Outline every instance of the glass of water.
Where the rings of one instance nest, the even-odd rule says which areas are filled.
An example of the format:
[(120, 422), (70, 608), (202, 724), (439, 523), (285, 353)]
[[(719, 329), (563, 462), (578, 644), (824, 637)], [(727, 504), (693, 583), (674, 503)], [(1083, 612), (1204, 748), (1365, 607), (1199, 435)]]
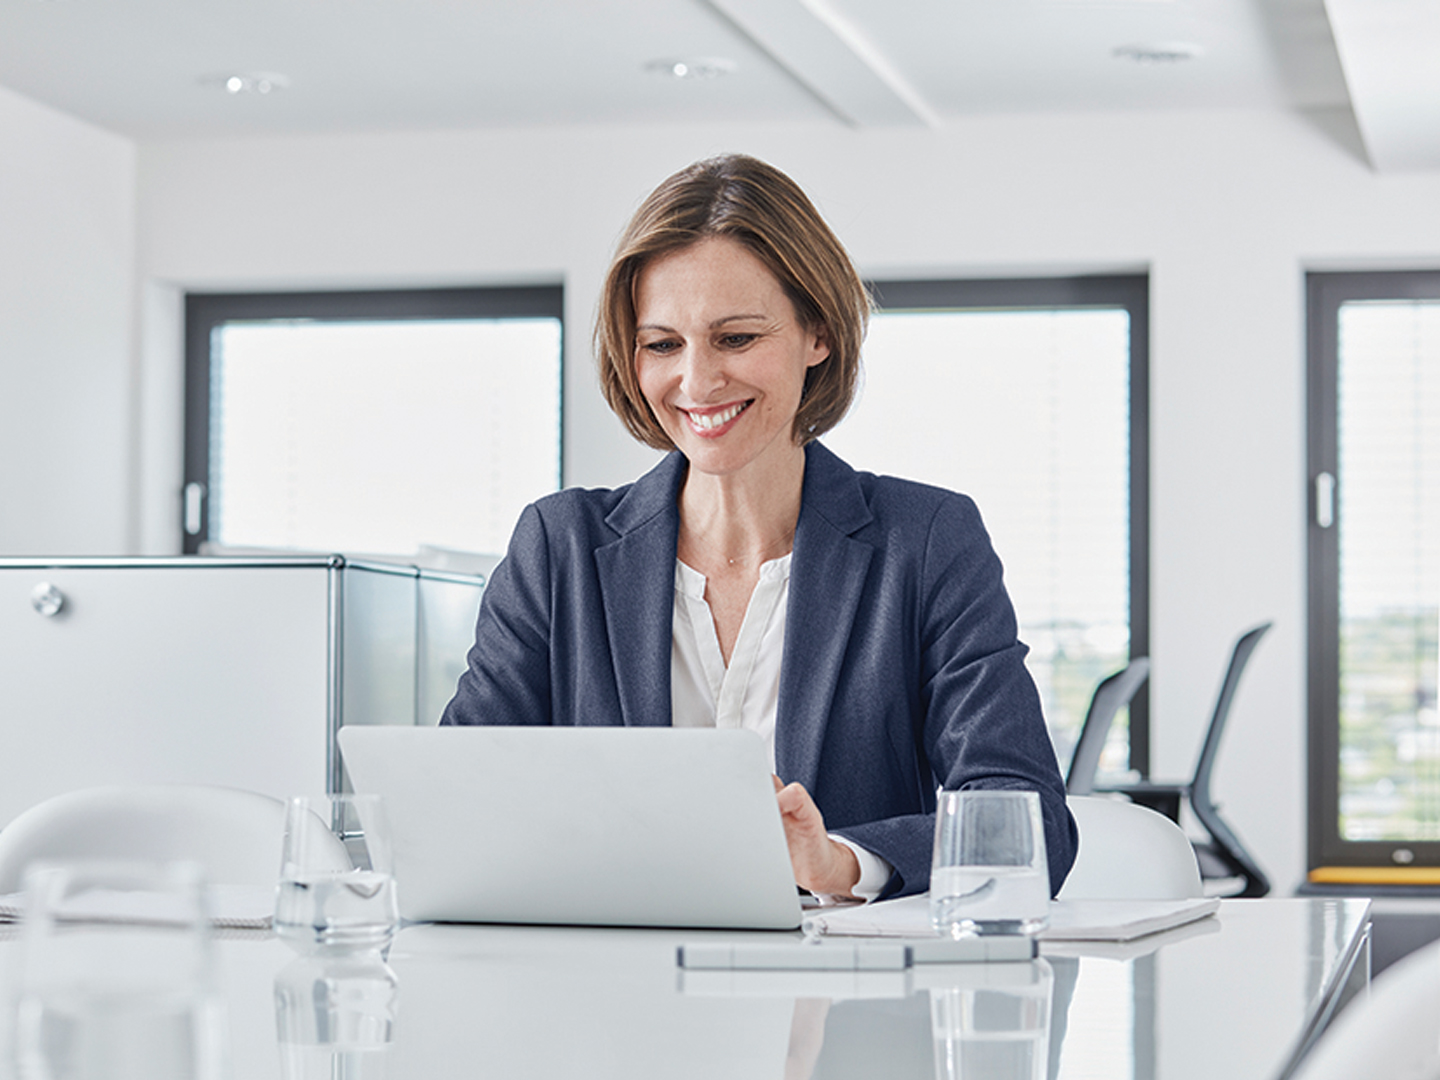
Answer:
[(937, 933), (948, 936), (1039, 933), (1048, 923), (1049, 890), (1048, 867), (1038, 793), (1031, 791), (974, 790), (941, 792), (938, 805), (930, 886), (930, 916)]
[(379, 795), (332, 794), (293, 798), (288, 805), (274, 920), (275, 932), (303, 952), (332, 949), (375, 949), (387, 946), (400, 925), (388, 827), (383, 801)]
[(11, 1016), (15, 1073), (20, 1080), (218, 1080), (223, 1070), (223, 1014), (216, 987), (202, 870), (196, 863), (152, 864), (77, 862), (35, 865), (26, 875), (25, 916)]

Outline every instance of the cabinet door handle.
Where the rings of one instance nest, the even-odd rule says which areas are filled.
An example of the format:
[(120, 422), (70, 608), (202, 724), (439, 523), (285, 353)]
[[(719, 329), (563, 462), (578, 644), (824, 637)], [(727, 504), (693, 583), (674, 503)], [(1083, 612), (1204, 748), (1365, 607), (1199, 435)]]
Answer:
[(186, 484), (184, 490), (184, 529), (186, 534), (190, 536), (198, 536), (202, 528), (202, 512), (205, 493), (205, 484), (193, 481)]
[(1327, 529), (1333, 526), (1335, 518), (1335, 477), (1330, 472), (1321, 472), (1314, 478), (1315, 514), (1315, 522), (1321, 529)]

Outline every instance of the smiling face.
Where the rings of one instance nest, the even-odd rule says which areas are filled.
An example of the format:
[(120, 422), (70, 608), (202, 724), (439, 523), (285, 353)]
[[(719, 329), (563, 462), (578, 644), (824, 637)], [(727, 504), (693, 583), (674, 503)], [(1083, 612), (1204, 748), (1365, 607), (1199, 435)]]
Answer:
[(803, 453), (792, 435), (807, 370), (830, 356), (824, 329), (803, 326), (776, 276), (740, 242), (724, 237), (712, 237), (654, 260), (640, 274), (635, 287), (636, 333), (635, 366), (640, 389), (660, 425), (696, 471), (716, 476), (731, 476), (792, 462)]

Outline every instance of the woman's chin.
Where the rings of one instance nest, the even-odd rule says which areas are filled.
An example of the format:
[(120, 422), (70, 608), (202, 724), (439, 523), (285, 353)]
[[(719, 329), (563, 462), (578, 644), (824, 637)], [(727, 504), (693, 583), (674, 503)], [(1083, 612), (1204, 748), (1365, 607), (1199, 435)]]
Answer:
[(738, 477), (750, 474), (774, 476), (777, 467), (782, 470), (779, 475), (786, 475), (788, 470), (783, 461), (793, 458), (803, 463), (803, 448), (779, 437), (757, 447), (753, 441), (728, 438), (717, 439), (690, 438), (679, 444), (679, 449), (690, 463), (691, 471), (716, 477)]

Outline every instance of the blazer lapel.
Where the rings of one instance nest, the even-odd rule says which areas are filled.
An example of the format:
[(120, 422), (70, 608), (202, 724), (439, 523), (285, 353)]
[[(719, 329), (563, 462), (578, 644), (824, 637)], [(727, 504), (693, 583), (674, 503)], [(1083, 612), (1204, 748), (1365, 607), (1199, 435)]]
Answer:
[(670, 670), (673, 632), (674, 568), (678, 531), (677, 491), (686, 471), (685, 458), (674, 452), (636, 483), (605, 519), (621, 538), (595, 550), (594, 557), (602, 594), (612, 664), (625, 726), (668, 726), (671, 721)]
[(819, 764), (820, 748), (874, 547), (850, 536), (873, 519), (855, 472), (817, 442), (808, 447), (801, 511), (797, 526), (787, 607), (784, 651), (775, 738), (776, 767), (785, 782), (799, 781), (813, 791)]

